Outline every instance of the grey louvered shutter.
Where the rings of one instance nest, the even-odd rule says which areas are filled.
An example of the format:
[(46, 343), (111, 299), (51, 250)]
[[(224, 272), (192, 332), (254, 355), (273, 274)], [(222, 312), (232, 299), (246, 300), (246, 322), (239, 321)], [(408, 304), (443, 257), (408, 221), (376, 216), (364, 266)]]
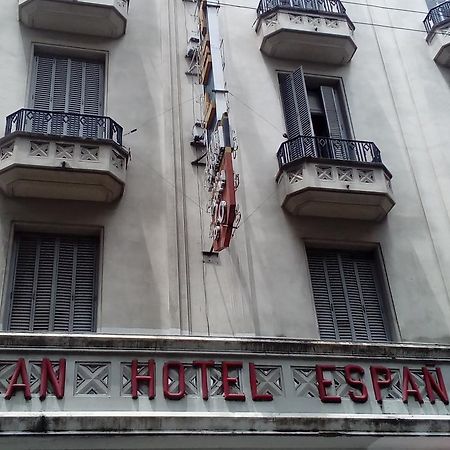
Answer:
[[(87, 61), (83, 63), (83, 84), (82, 107), (82, 113), (88, 115), (93, 115), (98, 116), (103, 114), (104, 79), (104, 66), (100, 63)], [(85, 127), (83, 135), (87, 137), (106, 137), (105, 123), (101, 119), (97, 118), (87, 117), (85, 123)]]
[(292, 75), (285, 73), (280, 73), (279, 78), (281, 98), (282, 102), (288, 139), (292, 139), (302, 134), (298, 118), (297, 107), (294, 94), (294, 90), (292, 80)]
[(298, 120), (300, 124), (301, 132), (302, 136), (313, 136), (313, 131), (312, 122), (309, 105), (306, 85), (303, 71), (302, 67), (300, 67), (292, 73), (292, 77), (297, 107)]
[(16, 237), (14, 277), (12, 283), (9, 325), (9, 329), (16, 331), (50, 331), (83, 332), (94, 331), (97, 289), (98, 259), (98, 242), (96, 238), (83, 236), (73, 236), (20, 234)]
[(320, 335), (322, 339), (330, 340), (334, 340), (338, 339), (337, 330), (337, 326), (332, 301), (332, 294), (327, 265), (325, 259), (318, 254), (308, 251), (308, 258), (311, 281), (312, 282), (315, 306), (318, 322)]
[[(103, 115), (104, 80), (104, 66), (102, 62), (75, 59), (67, 57), (36, 55), (34, 62), (32, 104), (33, 108), (41, 110), (91, 115)], [(53, 117), (50, 124), (48, 120), (49, 116), (45, 113), (38, 112), (33, 119), (32, 131), (37, 132), (74, 136), (93, 137), (104, 137), (105, 124), (101, 119), (86, 117), (81, 124), (78, 116), (57, 116)]]
[[(32, 82), (33, 82), (31, 104), (33, 109), (46, 111), (50, 111), (52, 107), (52, 94), (54, 67), (54, 60), (52, 57), (40, 56), (34, 56), (34, 62)], [(31, 122), (31, 131), (38, 133), (50, 133), (48, 117), (45, 112), (35, 112)]]
[[(338, 140), (343, 140), (347, 139), (347, 135), (345, 127), (344, 118), (338, 93), (334, 87), (328, 86), (321, 86), (320, 88), (327, 124), (330, 138)], [(349, 159), (349, 153), (346, 142), (338, 141), (331, 141), (330, 145), (332, 146), (333, 152), (332, 157), (338, 159)]]
[(15, 251), (15, 266), (13, 274), (13, 289), (10, 296), (10, 310), (9, 327), (11, 330), (24, 331), (30, 331), (30, 324), (34, 319), (34, 293), (36, 273), (37, 245), (37, 241), (33, 239), (17, 239)]
[[(304, 136), (308, 137), (313, 135), (312, 123), (305, 81), (302, 66), (291, 74), (283, 73), (279, 74), (280, 91), (283, 108), (288, 139), (294, 139), (300, 136)], [(305, 156), (315, 156), (315, 147), (313, 139), (294, 140), (290, 144), (291, 160)]]
[(320, 335), (322, 339), (329, 339), (363, 341), (387, 341), (388, 337), (382, 307), (382, 299), (378, 284), (378, 277), (376, 265), (373, 254), (368, 252), (344, 252), (338, 251), (309, 249), (308, 254), (309, 266)]
[[(82, 114), (82, 106), (83, 84), (84, 79), (83, 68), (83, 64), (81, 61), (70, 59), (69, 63), (68, 84), (69, 88), (67, 101), (66, 112), (77, 114)], [(78, 116), (70, 116), (69, 114), (68, 119), (67, 135), (74, 136), (79, 136), (81, 125)]]
[[(67, 106), (67, 99), (68, 83), (67, 76), (69, 63), (67, 58), (54, 58), (53, 62), (54, 66), (52, 85), (52, 94), (50, 110), (58, 112), (66, 112)], [(65, 134), (65, 121), (63, 115), (57, 115), (52, 118), (51, 127), (51, 133), (57, 135), (61, 135)]]

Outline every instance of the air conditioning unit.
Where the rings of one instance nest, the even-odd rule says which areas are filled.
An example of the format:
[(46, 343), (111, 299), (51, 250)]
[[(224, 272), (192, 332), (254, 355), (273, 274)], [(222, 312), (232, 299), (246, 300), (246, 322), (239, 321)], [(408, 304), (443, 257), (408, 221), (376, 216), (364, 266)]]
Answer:
[(199, 49), (199, 45), (200, 39), (199, 41), (199, 36), (195, 34), (192, 34), (189, 38), (187, 44), (186, 57), (190, 59), (194, 58), (195, 54), (198, 50)]
[(192, 132), (192, 136), (191, 145), (198, 147), (205, 147), (206, 145), (206, 131), (202, 122), (196, 122), (193, 127)]

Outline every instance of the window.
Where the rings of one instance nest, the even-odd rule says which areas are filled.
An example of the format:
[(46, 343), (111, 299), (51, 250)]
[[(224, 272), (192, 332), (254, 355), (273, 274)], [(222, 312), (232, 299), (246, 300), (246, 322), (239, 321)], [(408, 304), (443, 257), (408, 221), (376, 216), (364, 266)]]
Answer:
[[(32, 79), (31, 100), (31, 107), (36, 110), (42, 110), (47, 112), (36, 113), (33, 119), (32, 126), (32, 132), (62, 135), (88, 137), (97, 137), (104, 127), (104, 123), (95, 117), (89, 116), (103, 116), (104, 78), (104, 63), (100, 61), (76, 58), (56, 55), (36, 54), (34, 58)], [(59, 112), (68, 114), (54, 114), (49, 116), (48, 111)], [(80, 120), (80, 114), (85, 116)]]
[(308, 249), (307, 253), (314, 299), (319, 328), (320, 338), (328, 340), (368, 341), (387, 342), (389, 338), (383, 306), (382, 283), (374, 252), (366, 251), (348, 251), (321, 249)]
[(279, 78), (281, 98), (283, 108), (288, 139), (294, 139), (300, 136), (316, 136), (330, 139), (303, 140), (303, 145), (307, 144), (306, 156), (312, 156), (341, 159), (352, 159), (351, 148), (338, 140), (345, 140), (351, 137), (349, 122), (344, 105), (344, 100), (339, 80), (330, 78), (305, 77), (302, 67), (291, 73), (279, 73)]
[(9, 297), (10, 298), (7, 328), (13, 331), (49, 331), (72, 332), (89, 332), (95, 330), (95, 322), (97, 295), (98, 261), (99, 246), (98, 238), (89, 236), (19, 233), (15, 237)]

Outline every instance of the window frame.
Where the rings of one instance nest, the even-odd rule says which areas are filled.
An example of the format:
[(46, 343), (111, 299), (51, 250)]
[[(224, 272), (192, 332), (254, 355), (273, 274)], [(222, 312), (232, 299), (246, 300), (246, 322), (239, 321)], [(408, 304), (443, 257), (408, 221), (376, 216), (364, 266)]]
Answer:
[[(284, 136), (287, 136), (286, 119), (285, 117), (283, 100), (280, 85), (279, 74), (287, 74), (292, 75), (295, 71), (301, 67), (304, 69), (303, 72), (305, 85), (308, 89), (308, 82), (311, 83), (311, 81), (318, 86), (321, 85), (326, 86), (337, 87), (341, 109), (344, 115), (345, 124), (347, 133), (348, 133), (347, 140), (355, 140), (355, 135), (353, 123), (344, 82), (343, 77), (339, 76), (333, 76), (307, 72), (304, 66), (301, 65), (292, 69), (275, 69), (275, 75), (276, 85), (279, 102), (279, 109), (281, 114), (282, 122), (285, 132)], [(309, 113), (311, 116), (311, 108)]]
[(307, 253), (309, 249), (322, 250), (331, 250), (345, 252), (372, 252), (375, 265), (378, 285), (377, 286), (381, 296), (380, 303), (387, 335), (387, 344), (401, 342), (401, 335), (397, 316), (394, 304), (381, 244), (373, 242), (346, 242), (330, 240), (305, 239), (303, 247), (304, 255), (304, 260), (307, 267), (310, 291), (310, 299), (314, 314), (319, 339), (328, 342), (346, 342), (361, 343), (378, 344), (383, 342), (377, 341), (359, 341), (354, 340), (350, 341), (338, 339), (332, 340), (325, 339), (320, 337), (319, 321), (316, 308), (309, 262)]
[[(15, 334), (20, 331), (9, 330), (9, 319), (12, 303), (11, 293), (15, 275), (14, 273), (16, 253), (15, 249), (16, 245), (15, 236), (20, 233), (41, 234), (71, 235), (88, 236), (96, 237), (98, 241), (97, 256), (96, 302), (94, 306), (93, 321), (93, 331), (89, 332), (81, 332), (84, 334), (97, 333), (101, 326), (101, 322), (103, 282), (104, 231), (103, 227), (94, 225), (72, 225), (48, 223), (24, 222), (12, 222), (9, 234), (7, 257), (3, 279), (2, 306), (0, 312), (1, 316), (0, 321), (1, 330)], [(37, 334), (60, 333), (68, 333), (70, 334), (78, 332), (67, 332), (38, 330), (40, 331), (23, 331), (30, 333)]]
[(109, 67), (109, 51), (91, 48), (76, 47), (64, 45), (35, 42), (31, 42), (31, 51), (29, 59), (29, 63), (26, 86), (25, 99), (24, 105), (29, 108), (33, 108), (33, 102), (32, 98), (34, 85), (33, 81), (34, 67), (34, 60), (36, 55), (40, 53), (56, 56), (63, 56), (89, 60), (90, 59), (103, 62), (104, 68), (103, 116), (108, 116), (108, 105)]

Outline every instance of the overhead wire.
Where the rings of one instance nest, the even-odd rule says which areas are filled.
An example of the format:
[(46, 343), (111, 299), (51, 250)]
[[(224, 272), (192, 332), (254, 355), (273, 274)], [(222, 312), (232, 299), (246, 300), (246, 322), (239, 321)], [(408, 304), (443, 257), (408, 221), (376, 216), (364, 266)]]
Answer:
[[(403, 12), (407, 12), (419, 14), (426, 16), (429, 11), (423, 11), (400, 8), (384, 6), (380, 5), (368, 4), (356, 2), (348, 1), (341, 1), (343, 3), (372, 8)], [(360, 21), (352, 21), (354, 24), (370, 26), (407, 31), (418, 32), (428, 34), (428, 31), (424, 29), (411, 28), (407, 27), (402, 27), (390, 25)], [(224, 6), (252, 10), (256, 11), (258, 9), (255, 7), (227, 2), (220, 2), (220, 6)], [(437, 29), (434, 34), (446, 34), (444, 33), (440, 33)]]
[[(429, 11), (423, 11), (411, 9), (401, 8), (357, 2), (348, 0), (343, 0), (342, 3), (365, 7), (368, 8), (374, 8), (392, 11), (405, 12), (427, 15)], [(428, 34), (428, 30), (407, 27), (403, 27), (363, 21), (353, 21), (354, 24), (370, 26), (403, 31), (407, 31), (424, 33)], [(252, 112), (269, 125), (282, 134), (285, 132), (280, 130), (277, 126), (233, 93), (229, 91), (229, 95)], [(261, 202), (242, 220), (241, 224), (245, 224), (255, 212), (277, 193), (275, 190)], [(224, 2), (220, 1), (219, 6), (231, 7), (256, 11), (258, 9), (255, 7), (228, 2)], [(191, 198), (187, 197), (194, 203), (203, 211), (203, 209), (201, 205)], [(176, 187), (167, 180), (166, 180), (172, 187)], [(434, 34), (441, 34), (438, 30)], [(165, 179), (162, 175), (158, 173), (163, 179)]]

